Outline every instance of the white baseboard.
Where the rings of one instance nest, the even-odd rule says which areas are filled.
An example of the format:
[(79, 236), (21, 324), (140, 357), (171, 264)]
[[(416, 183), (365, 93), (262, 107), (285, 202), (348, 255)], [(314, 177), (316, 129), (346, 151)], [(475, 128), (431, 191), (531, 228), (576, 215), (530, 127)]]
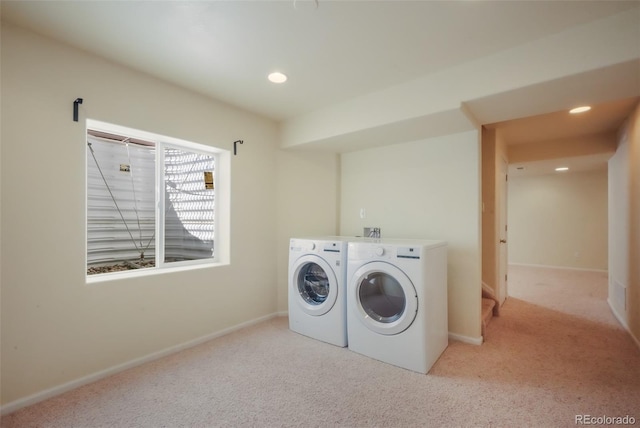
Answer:
[(568, 270), (573, 270), (580, 271), (595, 272), (608, 273), (608, 270), (604, 269), (598, 269), (584, 268), (564, 266), (546, 265), (535, 264), (519, 263), (510, 263), (507, 265), (512, 266), (532, 267), (541, 268), (559, 269)]
[(467, 336), (457, 334), (450, 332), (448, 334), (449, 339), (462, 342), (465, 343), (475, 345), (482, 345), (483, 341), (483, 337), (482, 336), (475, 338)]
[(235, 326), (194, 339), (147, 355), (91, 374), (71, 381), (39, 392), (23, 398), (14, 401), (0, 407), (0, 415), (5, 415), (77, 388), (94, 382), (120, 372), (167, 356), (204, 343), (211, 340), (250, 326), (279, 316), (279, 312), (268, 315), (244, 322)]
[(640, 341), (633, 333), (630, 329), (626, 321), (619, 313), (612, 304), (609, 298), (608, 300), (607, 298), (607, 302), (614, 316), (621, 325), (628, 333), (631, 337), (632, 339), (638, 347), (640, 350)]

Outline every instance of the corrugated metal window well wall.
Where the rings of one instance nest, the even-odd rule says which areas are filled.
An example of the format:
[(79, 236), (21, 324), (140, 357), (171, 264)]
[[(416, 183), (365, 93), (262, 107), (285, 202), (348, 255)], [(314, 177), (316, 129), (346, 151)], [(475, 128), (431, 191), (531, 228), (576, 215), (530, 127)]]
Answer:
[[(215, 221), (214, 156), (171, 145), (133, 139), (128, 137), (89, 130), (87, 137), (87, 275), (153, 267), (163, 264), (191, 260), (212, 259), (214, 255)], [(156, 164), (164, 167), (156, 169)]]

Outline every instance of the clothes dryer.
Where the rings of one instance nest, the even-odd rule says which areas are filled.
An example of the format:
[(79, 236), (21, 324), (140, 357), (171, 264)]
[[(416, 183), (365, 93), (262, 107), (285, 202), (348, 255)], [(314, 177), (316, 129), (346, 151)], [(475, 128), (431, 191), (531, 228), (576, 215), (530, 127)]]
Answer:
[(346, 279), (348, 242), (345, 238), (335, 237), (324, 237), (322, 238), (294, 238), (290, 240), (288, 294), (289, 327), (292, 331), (341, 347), (347, 347), (346, 305)]
[(427, 373), (448, 345), (447, 296), (447, 243), (442, 241), (406, 240), (383, 239), (350, 243), (348, 248), (347, 289), (347, 323), (350, 350), (378, 360), (420, 373)]

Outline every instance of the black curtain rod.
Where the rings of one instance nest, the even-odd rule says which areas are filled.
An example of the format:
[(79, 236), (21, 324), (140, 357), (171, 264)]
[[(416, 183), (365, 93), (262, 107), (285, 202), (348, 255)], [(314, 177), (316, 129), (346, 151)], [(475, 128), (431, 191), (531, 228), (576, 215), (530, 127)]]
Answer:
[(82, 98), (78, 98), (72, 103), (74, 104), (73, 109), (73, 120), (76, 122), (78, 122), (78, 105), (83, 103), (83, 99)]

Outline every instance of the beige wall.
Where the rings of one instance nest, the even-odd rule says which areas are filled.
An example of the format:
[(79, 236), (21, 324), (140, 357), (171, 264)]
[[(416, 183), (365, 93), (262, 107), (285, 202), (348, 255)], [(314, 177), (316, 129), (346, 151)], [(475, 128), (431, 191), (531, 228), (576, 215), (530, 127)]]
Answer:
[[(448, 252), (449, 332), (474, 339), (480, 338), (481, 259), (480, 254), (480, 148), (478, 131), (471, 132), (343, 154), (341, 160), (341, 201), (340, 232), (344, 235), (362, 235), (364, 227), (380, 227), (384, 238), (421, 238), (446, 240), (449, 245)], [(360, 211), (364, 207), (367, 218), (360, 219)]]
[[(28, 400), (51, 388), (58, 388), (237, 325), (286, 310), (287, 242), (291, 236), (357, 233), (351, 224), (341, 229), (338, 217), (350, 220), (337, 195), (359, 185), (352, 177), (343, 185), (339, 155), (301, 150), (278, 150), (278, 127), (272, 122), (5, 24), (2, 28), (2, 248), (2, 405)], [(84, 118), (91, 118), (232, 150), (232, 141), (243, 138), (238, 155), (231, 158), (231, 265), (89, 285), (85, 284), (84, 177)], [(386, 211), (379, 224), (387, 236), (418, 236), (445, 239), (450, 242), (450, 287), (452, 331), (473, 338), (479, 337), (479, 154), (477, 133), (471, 132), (388, 149), (395, 154), (386, 166), (394, 172), (391, 187), (405, 188), (405, 179), (416, 180), (407, 194), (391, 191), (406, 205), (415, 207), (408, 223), (394, 211)], [(76, 97), (84, 97), (79, 124), (71, 121), (72, 103)], [(417, 153), (425, 157), (422, 166), (406, 173)], [(387, 158), (374, 150), (363, 155)], [(422, 191), (429, 189), (429, 196), (421, 199)], [(373, 205), (369, 213), (375, 214), (378, 207)]]
[(509, 244), (509, 263), (517, 263), (602, 270), (607, 270), (607, 172), (603, 170), (592, 172), (571, 172), (533, 176), (510, 177), (508, 188)]
[(629, 126), (630, 158), (630, 228), (629, 233), (630, 237), (629, 254), (629, 264), (628, 307), (629, 316), (628, 321), (629, 327), (638, 345), (640, 346), (640, 103), (630, 119)]
[(523, 144), (514, 144), (509, 146), (508, 151), (509, 160), (511, 163), (528, 162), (543, 160), (602, 154), (612, 154), (616, 151), (617, 143), (615, 133), (608, 133), (578, 138), (564, 139)]
[[(1, 363), (2, 404), (28, 402), (33, 394), (79, 382), (119, 366), (287, 309), (286, 296), (288, 238), (297, 235), (337, 233), (339, 170), (338, 156), (334, 154), (280, 150), (276, 123), (56, 43), (3, 23), (2, 28), (2, 121), (1, 148), (2, 218), (1, 325), (2, 348)], [(100, 120), (232, 150), (234, 139), (244, 139), (237, 156), (231, 156), (231, 265), (87, 285), (85, 281), (85, 117)], [(72, 102), (78, 97), (84, 98), (80, 123), (72, 122)], [(326, 209), (317, 209), (320, 199)]]
[(630, 145), (628, 137), (629, 133), (625, 129), (621, 134), (620, 142), (616, 153), (609, 159), (608, 166), (609, 202), (608, 206), (609, 212), (609, 285), (608, 300), (614, 311), (625, 323), (628, 318), (627, 307), (629, 276), (629, 243), (630, 239), (629, 230), (629, 219), (630, 211), (629, 207), (630, 197), (630, 168), (629, 155)]
[(636, 342), (640, 347), (640, 181), (640, 104), (630, 117), (621, 132), (618, 150), (609, 163), (609, 171), (611, 194), (609, 209), (611, 217), (609, 225), (610, 239), (609, 303), (617, 316), (632, 334)]
[(337, 235), (338, 231), (339, 168), (339, 155), (331, 153), (291, 149), (279, 151), (277, 159), (277, 199), (278, 207), (277, 230), (278, 237), (277, 244), (278, 268), (278, 312), (284, 312), (288, 310), (287, 294), (288, 276), (289, 239), (293, 237)]
[[(276, 246), (280, 244), (275, 227), (277, 214), (276, 198), (287, 207), (295, 205), (276, 192), (277, 182), (286, 180), (286, 172), (276, 177), (278, 163), (278, 128), (273, 122), (154, 79), (2, 23), (2, 227), (1, 372), (3, 405), (164, 350), (277, 312), (278, 272)], [(232, 142), (241, 137), (245, 142), (231, 159), (231, 265), (170, 273), (89, 285), (85, 284), (85, 137), (84, 118), (91, 118), (232, 150)], [(335, 211), (332, 216), (312, 218), (314, 227), (329, 229), (335, 227)], [(72, 122), (72, 102), (78, 97), (84, 98), (80, 123)], [(301, 187), (308, 176), (295, 176)], [(317, 225), (328, 220), (329, 228)], [(338, 169), (329, 165), (330, 172)]]

